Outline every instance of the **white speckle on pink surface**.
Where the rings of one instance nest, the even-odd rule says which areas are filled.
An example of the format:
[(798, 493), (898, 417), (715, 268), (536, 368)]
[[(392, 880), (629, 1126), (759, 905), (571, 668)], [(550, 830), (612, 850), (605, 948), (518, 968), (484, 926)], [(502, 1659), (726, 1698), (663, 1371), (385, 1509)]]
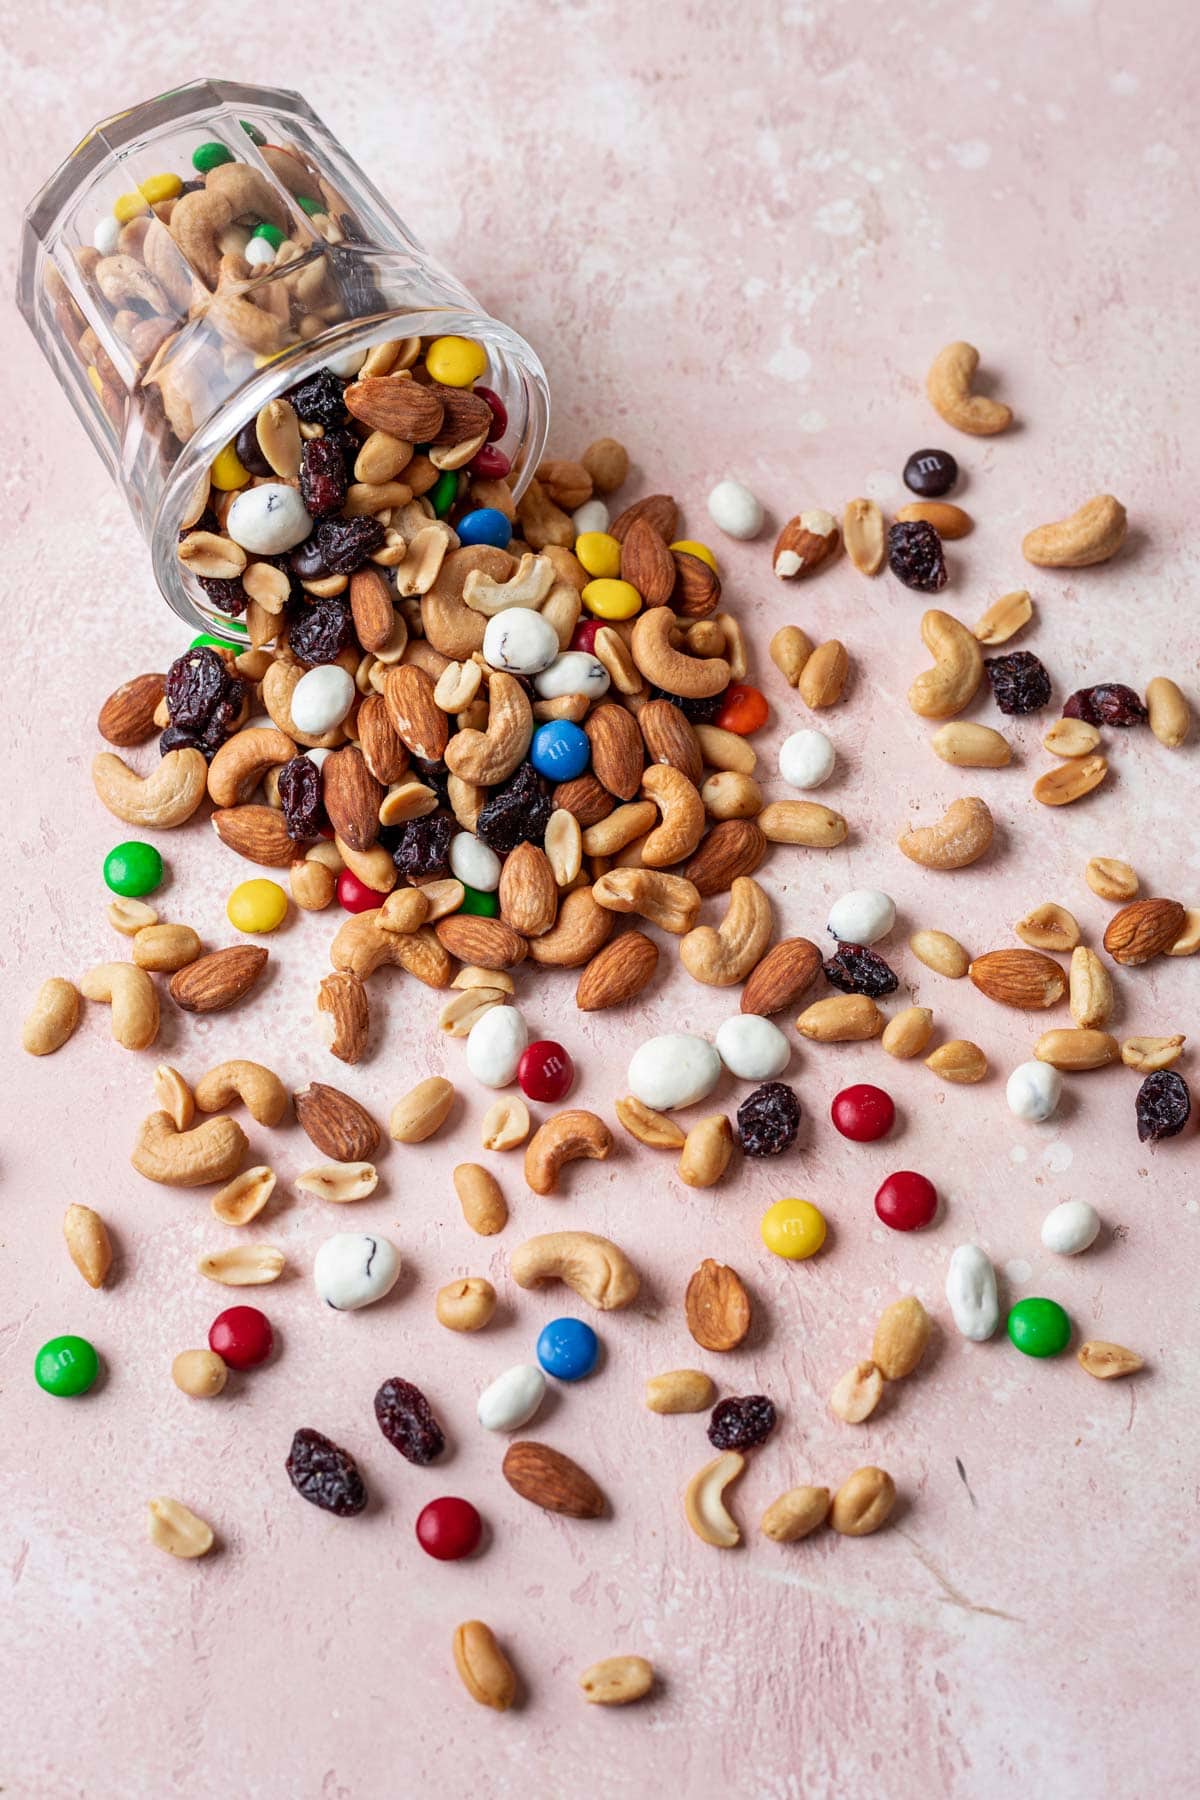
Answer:
[(1165, 142), (1160, 141), (1147, 146), (1143, 152), (1143, 160), (1148, 166), (1164, 169), (1172, 168), (1180, 161), (1179, 153), (1175, 147)]
[(816, 230), (833, 237), (848, 237), (858, 234), (863, 229), (863, 216), (861, 206), (851, 198), (843, 198), (829, 202), (817, 210), (813, 217), (813, 224)]
[(1052, 1175), (1064, 1173), (1073, 1165), (1074, 1153), (1070, 1144), (1063, 1140), (1058, 1140), (1047, 1147), (1042, 1156), (1042, 1163)]
[(807, 379), (812, 367), (812, 360), (808, 352), (789, 336), (767, 360), (766, 368), (769, 374), (779, 380), (790, 383), (798, 383)]
[(1140, 83), (1137, 76), (1131, 71), (1123, 69), (1115, 72), (1108, 79), (1109, 90), (1115, 95), (1122, 97), (1129, 97), (1140, 91)]
[(1020, 1166), (1027, 1162), (1029, 1153), (1027, 1147), (1022, 1144), (1014, 1144), (1009, 1151), (1009, 1159), (1012, 1164)]
[(1020, 1258), (1013, 1258), (1004, 1262), (1003, 1269), (1006, 1280), (1015, 1287), (1021, 1287), (1028, 1283), (1032, 1274), (1032, 1266), (1027, 1260)]
[(960, 168), (970, 171), (978, 170), (987, 166), (991, 160), (991, 145), (985, 141), (978, 139), (969, 139), (962, 142), (950, 145), (947, 150), (951, 158)]

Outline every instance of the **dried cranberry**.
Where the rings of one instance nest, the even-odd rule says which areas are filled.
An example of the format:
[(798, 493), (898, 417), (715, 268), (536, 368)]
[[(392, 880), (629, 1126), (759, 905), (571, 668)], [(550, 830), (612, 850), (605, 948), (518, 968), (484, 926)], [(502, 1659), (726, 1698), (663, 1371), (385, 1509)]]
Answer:
[(894, 992), (898, 986), (898, 977), (882, 957), (866, 946), (839, 942), (836, 954), (823, 964), (824, 972), (830, 984), (843, 993), (865, 995), (874, 999)]
[(238, 617), (245, 611), (249, 599), (239, 577), (229, 578), (198, 577), (200, 587), (216, 609), (230, 617)]
[(781, 1082), (767, 1082), (752, 1092), (737, 1110), (738, 1131), (743, 1151), (747, 1156), (764, 1156), (780, 1154), (794, 1143), (798, 1133), (801, 1114), (800, 1104), (791, 1088)]
[(652, 686), (650, 692), (652, 698), (665, 700), (680, 710), (692, 724), (710, 724), (714, 722), (724, 702), (725, 691), (713, 696), (689, 699)]
[(904, 585), (919, 592), (934, 593), (944, 588), (948, 580), (941, 540), (933, 526), (926, 521), (895, 522), (888, 532), (888, 554), (891, 571)]
[(1185, 1080), (1173, 1070), (1158, 1070), (1148, 1075), (1139, 1088), (1136, 1098), (1136, 1109), (1138, 1137), (1142, 1143), (1154, 1143), (1179, 1134), (1187, 1123), (1191, 1108), (1190, 1092)]
[(393, 854), (393, 861), (399, 873), (411, 880), (428, 876), (441, 876), (446, 871), (453, 826), (450, 817), (442, 813), (433, 813), (405, 824), (401, 829)]
[(295, 1432), (285, 1466), (293, 1486), (300, 1495), (315, 1506), (339, 1516), (353, 1516), (363, 1511), (367, 1502), (366, 1491), (358, 1468), (352, 1456), (321, 1433), (311, 1428), (301, 1428)]
[(318, 523), (315, 534), (318, 553), (326, 574), (352, 574), (375, 551), (381, 547), (386, 537), (386, 529), (379, 519), (363, 516), (351, 518), (325, 518)]
[(234, 679), (225, 661), (210, 646), (198, 646), (186, 652), (173, 662), (166, 676), (165, 699), (171, 723), (195, 730), (202, 730), (226, 695)]
[(341, 424), (346, 415), (343, 381), (327, 368), (322, 368), (306, 381), (291, 390), (287, 396), (301, 421), (312, 424), (321, 424), (327, 428)]
[(1106, 725), (1120, 729), (1147, 723), (1148, 711), (1139, 696), (1128, 686), (1117, 683), (1105, 683), (1074, 692), (1064, 705), (1063, 716), (1081, 719), (1094, 726)]
[(725, 1398), (716, 1405), (711, 1415), (707, 1431), (710, 1442), (718, 1450), (743, 1451), (763, 1443), (776, 1425), (776, 1410), (772, 1402), (764, 1395)]
[(423, 1393), (413, 1384), (401, 1378), (391, 1378), (381, 1385), (374, 1398), (375, 1415), (383, 1435), (408, 1461), (422, 1466), (433, 1462), (445, 1449), (444, 1434)]
[(984, 660), (984, 667), (998, 708), (1006, 715), (1023, 715), (1036, 711), (1050, 703), (1051, 683), (1048, 673), (1038, 657), (1029, 651), (1018, 651)]
[(309, 605), (303, 605), (290, 612), (288, 626), (288, 646), (299, 660), (310, 665), (332, 663), (354, 640), (353, 618), (348, 608), (334, 598)]
[(243, 467), (253, 476), (275, 480), (276, 473), (262, 452), (257, 436), (256, 421), (252, 419), (238, 432), (234, 441), (235, 452)]
[(546, 785), (531, 764), (523, 763), (507, 783), (495, 789), (479, 813), (476, 823), (476, 835), (499, 855), (506, 855), (524, 840), (541, 844), (553, 807)]
[(324, 820), (322, 778), (319, 766), (307, 755), (298, 755), (282, 766), (277, 776), (277, 787), (288, 835), (294, 840), (300, 841), (317, 837)]
[(347, 484), (345, 460), (339, 444), (334, 438), (326, 437), (306, 441), (303, 446), (299, 481), (301, 497), (309, 513), (315, 518), (340, 511), (346, 500)]

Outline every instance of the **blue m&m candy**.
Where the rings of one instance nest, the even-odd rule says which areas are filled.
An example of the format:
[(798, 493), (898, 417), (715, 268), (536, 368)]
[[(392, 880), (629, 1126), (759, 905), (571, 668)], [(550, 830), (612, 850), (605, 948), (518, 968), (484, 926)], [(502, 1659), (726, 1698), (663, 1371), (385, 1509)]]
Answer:
[(590, 745), (587, 735), (579, 726), (564, 720), (553, 720), (542, 724), (534, 733), (530, 750), (530, 760), (538, 773), (557, 783), (572, 780), (584, 772), (590, 760)]
[(538, 1339), (536, 1351), (539, 1364), (545, 1373), (565, 1382), (577, 1381), (589, 1375), (595, 1368), (599, 1353), (599, 1339), (590, 1326), (577, 1318), (564, 1317), (552, 1321), (544, 1327)]
[(507, 517), (498, 508), (484, 507), (467, 513), (458, 524), (457, 531), (461, 545), (485, 545), (505, 549), (512, 538), (513, 528)]

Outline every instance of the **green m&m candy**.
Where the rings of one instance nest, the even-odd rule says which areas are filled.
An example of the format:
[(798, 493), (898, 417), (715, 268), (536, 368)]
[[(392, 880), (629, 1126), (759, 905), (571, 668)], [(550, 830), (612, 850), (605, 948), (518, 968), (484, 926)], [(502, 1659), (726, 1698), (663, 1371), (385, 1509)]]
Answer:
[(244, 131), (254, 145), (261, 147), (267, 143), (267, 139), (260, 129), (248, 121), (241, 119), (240, 123)]
[(1071, 1323), (1066, 1311), (1057, 1303), (1044, 1297), (1029, 1297), (1017, 1303), (1008, 1314), (1007, 1329), (1010, 1340), (1023, 1354), (1039, 1358), (1055, 1356), (1067, 1347), (1071, 1334)]
[(233, 154), (225, 145), (215, 141), (208, 141), (197, 146), (192, 155), (192, 167), (199, 173), (205, 173), (234, 160)]
[[(234, 647), (227, 638), (207, 633), (200, 633), (195, 636), (189, 645), (189, 650), (207, 646), (240, 654), (240, 651), (234, 652)], [(247, 629), (240, 621), (229, 620), (229, 629), (245, 635)]]
[(99, 1360), (96, 1350), (88, 1340), (76, 1335), (63, 1335), (47, 1341), (38, 1352), (35, 1361), (35, 1377), (38, 1384), (47, 1393), (60, 1397), (73, 1397), (86, 1393), (96, 1381), (99, 1371)]
[(155, 891), (162, 882), (164, 870), (161, 855), (152, 845), (136, 840), (130, 840), (114, 847), (107, 855), (104, 862), (104, 880), (111, 891), (125, 897), (139, 897)]
[(453, 470), (444, 470), (426, 496), (432, 505), (436, 517), (441, 518), (448, 512), (454, 503), (458, 489), (458, 481), (457, 472)]
[(284, 240), (284, 234), (280, 228), (266, 221), (258, 223), (252, 232), (251, 237), (263, 240), (270, 244), (273, 248), (278, 249)]
[(327, 210), (324, 202), (305, 196), (296, 196), (297, 202), (303, 211), (310, 217), (322, 214)]
[(459, 913), (488, 917), (498, 916), (499, 910), (499, 901), (497, 892), (478, 890), (464, 883), (464, 898), (459, 909)]

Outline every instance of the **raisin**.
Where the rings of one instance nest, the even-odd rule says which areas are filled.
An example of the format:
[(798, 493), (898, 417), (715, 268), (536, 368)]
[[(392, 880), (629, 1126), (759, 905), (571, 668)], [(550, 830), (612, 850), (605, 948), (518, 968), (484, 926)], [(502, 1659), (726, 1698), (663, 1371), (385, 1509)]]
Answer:
[(336, 438), (325, 437), (306, 441), (303, 446), (299, 481), (301, 497), (309, 513), (315, 518), (340, 511), (346, 500), (347, 486), (345, 459)]
[(281, 767), (277, 779), (278, 793), (288, 834), (294, 840), (300, 841), (316, 837), (325, 821), (321, 770), (313, 760), (304, 754), (295, 757)]
[(432, 789), (437, 794), (440, 806), (450, 810), (448, 782), (450, 773), (443, 759), (431, 760), (410, 756), (410, 774)]
[(740, 1451), (755, 1447), (765, 1441), (775, 1427), (776, 1411), (772, 1402), (764, 1394), (725, 1398), (713, 1410), (706, 1432), (715, 1449)]
[(998, 708), (1005, 714), (1022, 715), (1036, 711), (1048, 704), (1051, 696), (1051, 683), (1049, 675), (1038, 657), (1029, 651), (1019, 651), (983, 660), (984, 666)]
[(330, 269), (340, 287), (344, 303), (350, 316), (361, 319), (370, 314), (388, 311), (389, 304), (376, 282), (370, 262), (355, 250), (343, 245), (326, 246), (325, 255)]
[(210, 646), (199, 646), (186, 652), (172, 663), (165, 680), (165, 699), (171, 724), (199, 731), (207, 725), (219, 703), (225, 698), (233, 678), (225, 661)]
[(343, 381), (327, 368), (322, 368), (306, 381), (289, 391), (287, 396), (301, 421), (312, 424), (320, 424), (327, 428), (342, 424), (346, 415)]
[(408, 1461), (418, 1465), (426, 1465), (434, 1461), (445, 1449), (444, 1434), (425, 1397), (416, 1386), (400, 1378), (391, 1378), (382, 1384), (375, 1395), (374, 1406), (377, 1421), (384, 1436)]
[(523, 763), (506, 783), (496, 789), (480, 811), (476, 823), (476, 836), (499, 854), (506, 855), (524, 840), (541, 845), (553, 806), (546, 785), (530, 763)]
[(776, 1155), (789, 1148), (796, 1140), (802, 1111), (793, 1090), (782, 1082), (767, 1082), (752, 1092), (737, 1110), (738, 1131), (743, 1151), (748, 1156)]
[(393, 854), (393, 861), (399, 873), (411, 880), (429, 876), (440, 876), (446, 872), (452, 831), (452, 821), (445, 813), (434, 813), (406, 823), (401, 829)]
[(334, 663), (340, 653), (354, 641), (353, 617), (348, 608), (334, 598), (296, 608), (289, 616), (287, 638), (289, 648), (299, 660), (310, 665)]
[(326, 574), (352, 574), (375, 551), (383, 545), (387, 530), (379, 519), (362, 516), (352, 518), (325, 518), (318, 523), (315, 534), (318, 554)]
[(198, 577), (200, 587), (216, 609), (230, 617), (239, 617), (246, 609), (249, 599), (243, 587), (240, 577), (224, 578)]
[(1187, 1123), (1191, 1108), (1190, 1092), (1185, 1080), (1173, 1070), (1158, 1070), (1148, 1075), (1139, 1088), (1136, 1099), (1138, 1141), (1152, 1143), (1178, 1135)]
[(894, 992), (898, 986), (898, 977), (882, 957), (866, 946), (839, 941), (837, 951), (823, 966), (827, 981), (841, 992), (877, 998)]
[(367, 1502), (366, 1491), (358, 1468), (352, 1456), (321, 1433), (311, 1428), (301, 1428), (295, 1432), (285, 1466), (293, 1486), (300, 1495), (315, 1506), (341, 1516), (352, 1516), (363, 1511)]
[(234, 441), (236, 455), (244, 468), (253, 476), (273, 480), (277, 479), (276, 472), (263, 454), (257, 437), (256, 420), (252, 419), (237, 434)]
[(1094, 726), (1105, 725), (1120, 728), (1125, 728), (1146, 723), (1149, 718), (1147, 709), (1137, 694), (1128, 686), (1117, 683), (1106, 683), (1075, 691), (1064, 704), (1063, 717), (1078, 718)]
[(206, 761), (211, 762), (217, 747), (208, 745), (198, 733), (186, 727), (170, 725), (161, 734), (159, 740), (159, 752), (161, 757), (174, 750), (186, 748), (198, 749), (204, 756)]
[(720, 711), (725, 697), (724, 691), (712, 696), (691, 699), (670, 693), (660, 688), (652, 687), (650, 691), (652, 699), (665, 700), (678, 709), (692, 724), (711, 724)]
[(919, 592), (934, 593), (944, 588), (948, 580), (941, 540), (933, 526), (925, 520), (893, 523), (888, 532), (888, 556), (891, 570), (904, 585)]

